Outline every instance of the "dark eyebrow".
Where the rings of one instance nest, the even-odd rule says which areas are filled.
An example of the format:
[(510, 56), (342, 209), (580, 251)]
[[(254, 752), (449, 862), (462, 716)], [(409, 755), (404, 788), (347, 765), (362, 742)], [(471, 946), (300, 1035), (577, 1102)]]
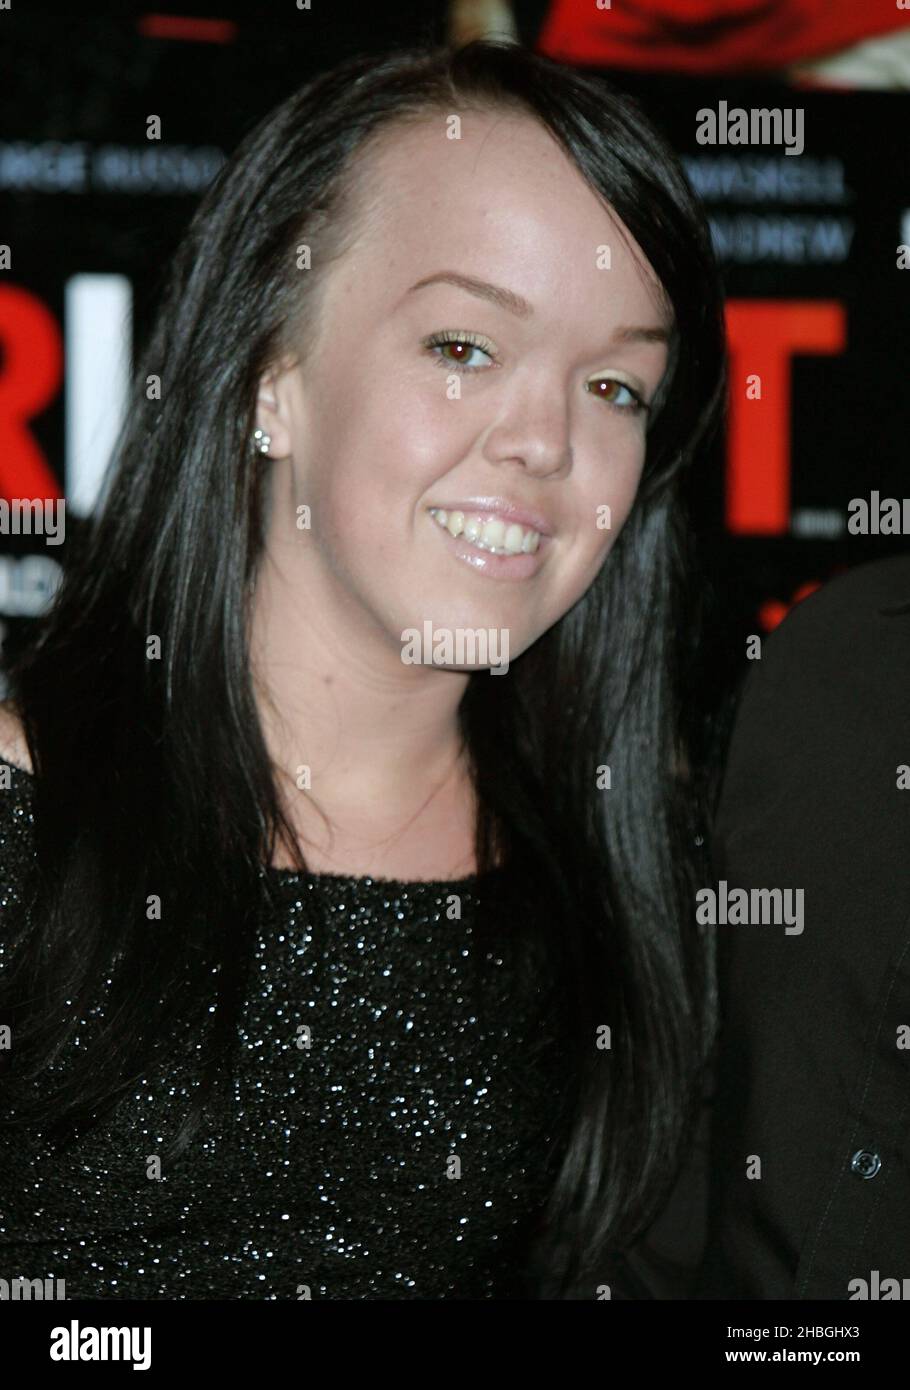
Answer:
[(534, 311), (532, 305), (520, 295), (491, 283), (452, 271), (442, 271), (419, 281), (409, 289), (409, 293), (436, 283), (450, 283), (472, 294), (492, 302), (511, 313), (522, 318), (532, 317)]
[[(417, 281), (406, 293), (410, 293), (437, 283), (448, 283), (495, 304), (518, 317), (526, 319), (534, 315), (533, 306), (523, 297), (512, 291), (485, 281), (453, 271), (442, 271)], [(614, 340), (618, 342), (645, 342), (670, 343), (670, 330), (664, 326), (644, 327), (622, 326), (614, 332)]]
[(636, 327), (624, 326), (617, 329), (613, 335), (615, 342), (649, 342), (669, 344), (671, 334), (671, 330), (663, 326), (645, 327)]

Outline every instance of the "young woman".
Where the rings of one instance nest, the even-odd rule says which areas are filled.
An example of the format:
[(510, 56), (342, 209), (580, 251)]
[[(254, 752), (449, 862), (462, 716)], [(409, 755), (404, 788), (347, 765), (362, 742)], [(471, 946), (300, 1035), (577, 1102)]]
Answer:
[(9, 1028), (2, 1056), (0, 1262), (31, 1278), (65, 1278), (67, 1298), (487, 1298), (622, 1295), (625, 1256), (661, 1209), (687, 1138), (712, 1029), (710, 967), (687, 897), (692, 831), (675, 677), (684, 533), (678, 481), (718, 423), (724, 372), (721, 296), (705, 221), (667, 144), (629, 97), (512, 45), (481, 42), (460, 49), (353, 58), (284, 101), (246, 139), (207, 192), (178, 252), (101, 506), (32, 645), (11, 664), (2, 746), (10, 769), (0, 799), (0, 1022)]

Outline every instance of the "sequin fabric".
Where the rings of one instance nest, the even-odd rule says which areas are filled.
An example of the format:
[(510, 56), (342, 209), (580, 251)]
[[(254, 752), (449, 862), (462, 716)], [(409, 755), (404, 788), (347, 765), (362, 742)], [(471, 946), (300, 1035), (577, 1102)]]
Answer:
[[(156, 1169), (199, 1083), (198, 1038), (188, 1028), (99, 1127), (60, 1151), (33, 1129), (0, 1127), (0, 1278), (63, 1279), (69, 1299), (484, 1299), (536, 1297), (525, 1270), (528, 1243), (562, 1155), (554, 1115), (566, 1078), (552, 983), (520, 961), (512, 944), (522, 903), (498, 901), (496, 921), (480, 940), (478, 914), (488, 899), (497, 903), (497, 873), (447, 883), (401, 882), (268, 870), (277, 905), (257, 925), (253, 967), (242, 1016), (239, 1051), (203, 1133), (173, 1165)], [(0, 971), (8, 961), (1, 914), (17, 901), (33, 850), (32, 777), (12, 767), (10, 787), (0, 791)], [(81, 1021), (72, 1047), (84, 1046), (92, 1016)], [(104, 1009), (104, 981), (93, 1016)]]

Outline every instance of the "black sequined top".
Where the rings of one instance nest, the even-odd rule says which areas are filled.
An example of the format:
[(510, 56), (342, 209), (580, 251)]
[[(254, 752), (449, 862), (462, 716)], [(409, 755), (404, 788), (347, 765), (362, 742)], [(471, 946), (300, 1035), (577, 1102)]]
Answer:
[[(404, 882), (269, 870), (281, 908), (259, 922), (235, 1061), (221, 1098), (200, 1136), (171, 1167), (157, 1168), (199, 1082), (192, 1034), (174, 1045), (101, 1125), (60, 1150), (32, 1128), (0, 1125), (0, 1278), (63, 1279), (68, 1299), (488, 1299), (536, 1297), (526, 1272), (529, 1243), (561, 1155), (555, 1104), (567, 1084), (553, 989), (543, 969), (528, 976), (512, 945), (519, 902), (497, 907), (498, 923), (480, 941), (477, 913), (497, 897), (498, 872), (451, 882)], [(22, 883), (34, 851), (33, 778), (11, 767), (9, 788), (0, 788), (0, 971), (9, 963), (2, 916), (11, 904), (22, 904)], [(84, 1046), (88, 1018), (73, 1036), (71, 1047)]]

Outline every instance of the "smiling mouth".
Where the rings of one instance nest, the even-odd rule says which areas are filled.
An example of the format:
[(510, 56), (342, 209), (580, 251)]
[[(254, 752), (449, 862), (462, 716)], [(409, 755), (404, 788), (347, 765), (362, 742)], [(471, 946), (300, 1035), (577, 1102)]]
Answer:
[(437, 524), (448, 531), (453, 538), (462, 537), (477, 549), (496, 555), (507, 556), (536, 553), (540, 543), (540, 532), (500, 517), (483, 518), (481, 514), (457, 510), (449, 512), (440, 508), (429, 508), (429, 513)]

